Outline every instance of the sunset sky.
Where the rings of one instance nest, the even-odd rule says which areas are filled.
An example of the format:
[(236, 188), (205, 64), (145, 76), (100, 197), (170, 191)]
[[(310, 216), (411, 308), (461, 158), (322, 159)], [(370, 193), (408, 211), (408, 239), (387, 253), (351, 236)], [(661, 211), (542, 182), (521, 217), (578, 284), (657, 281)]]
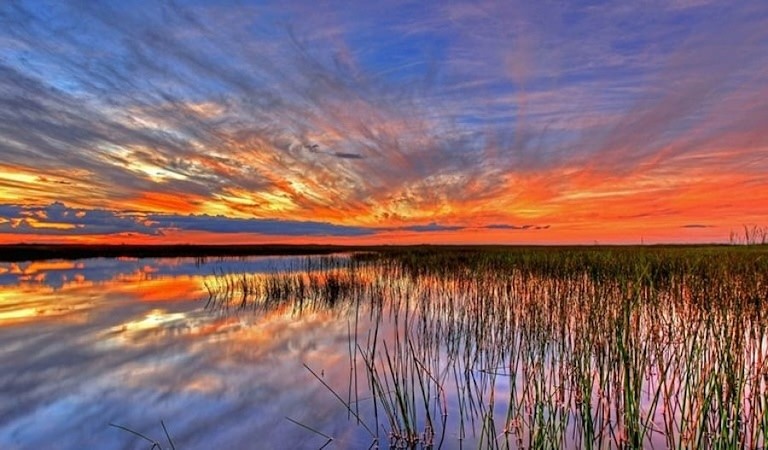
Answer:
[(0, 1), (0, 243), (35, 242), (136, 243), (552, 243), (725, 242), (730, 232), (748, 224), (768, 225), (768, 2), (764, 0), (530, 1), (164, 1), (4, 1)]

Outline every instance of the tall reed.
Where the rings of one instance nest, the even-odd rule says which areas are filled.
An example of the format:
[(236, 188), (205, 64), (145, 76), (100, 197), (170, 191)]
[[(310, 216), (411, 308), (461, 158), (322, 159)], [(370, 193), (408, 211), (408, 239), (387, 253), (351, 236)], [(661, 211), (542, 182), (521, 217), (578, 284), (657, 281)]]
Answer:
[(211, 307), (265, 309), (288, 305), (297, 313), (309, 309), (335, 310), (350, 322), (350, 384), (356, 392), (344, 401), (359, 423), (373, 422), (371, 433), (393, 448), (433, 448), (464, 443), (485, 448), (638, 448), (648, 445), (673, 448), (759, 448), (767, 445), (768, 421), (768, 313), (768, 250), (764, 247), (637, 247), (629, 248), (432, 248), (400, 249), (308, 262), (304, 269), (269, 275), (218, 274), (209, 286)]

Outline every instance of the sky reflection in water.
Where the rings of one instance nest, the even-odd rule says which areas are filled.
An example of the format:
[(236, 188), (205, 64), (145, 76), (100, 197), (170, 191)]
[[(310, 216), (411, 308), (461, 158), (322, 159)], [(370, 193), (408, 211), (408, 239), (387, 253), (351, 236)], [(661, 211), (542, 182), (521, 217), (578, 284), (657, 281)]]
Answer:
[(348, 377), (348, 323), (331, 311), (308, 312), (297, 315), (290, 310), (278, 310), (267, 313), (213, 311), (205, 308), (206, 291), (203, 282), (214, 273), (271, 272), (299, 267), (306, 259), (291, 257), (237, 259), (97, 259), (74, 262), (52, 261), (21, 264), (0, 263), (0, 448), (144, 448), (144, 442), (107, 424), (113, 421), (162, 440), (161, 419), (167, 424), (178, 448), (238, 448), (259, 442), (301, 447), (322, 445), (323, 439), (285, 420), (285, 415), (315, 424), (355, 447), (364, 436), (344, 436), (346, 412), (301, 365), (306, 363), (327, 377)]
[[(178, 448), (319, 448), (326, 439), (288, 420), (293, 419), (333, 437), (333, 448), (368, 448), (378, 435), (383, 446), (415, 437), (450, 447), (484, 448), (490, 439), (525, 448), (537, 439), (547, 439), (547, 446), (576, 448), (593, 441), (597, 448), (624, 445), (630, 439), (657, 447), (690, 447), (693, 428), (713, 436), (723, 429), (709, 418), (737, 417), (744, 425), (742, 446), (763, 447), (768, 387), (762, 375), (766, 349), (764, 310), (756, 301), (764, 294), (764, 272), (746, 264), (760, 262), (760, 256), (738, 253), (742, 266), (728, 277), (713, 277), (729, 265), (709, 265), (661, 279), (655, 289), (617, 277), (574, 276), (572, 261), (566, 260), (567, 276), (524, 271), (517, 266), (468, 274), (464, 268), (417, 273), (398, 260), (328, 260), (311, 266), (306, 258), (264, 258), (241, 260), (96, 260), (73, 264), (57, 262), (2, 266), (7, 282), (0, 290), (0, 448), (146, 448), (146, 442), (108, 425), (112, 421), (162, 440), (161, 420), (168, 424)], [(728, 376), (732, 386), (710, 413), (714, 376)], [(357, 411), (366, 425), (360, 425), (323, 384), (327, 384)], [(628, 424), (653, 425), (653, 434), (633, 434)], [(725, 293), (714, 303), (710, 292)]]

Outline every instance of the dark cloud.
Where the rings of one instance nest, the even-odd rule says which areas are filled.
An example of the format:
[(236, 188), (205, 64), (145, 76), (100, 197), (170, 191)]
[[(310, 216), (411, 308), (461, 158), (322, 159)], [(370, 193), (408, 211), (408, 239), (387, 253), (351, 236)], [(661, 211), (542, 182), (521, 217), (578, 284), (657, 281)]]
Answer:
[[(276, 236), (366, 236), (389, 231), (405, 231), (422, 233), (463, 230), (467, 227), (452, 225), (442, 225), (435, 223), (397, 227), (367, 227), (338, 225), (325, 222), (281, 220), (231, 218), (222, 216), (161, 214), (141, 212), (123, 212), (100, 209), (88, 209), (70, 208), (61, 203), (57, 202), (46, 206), (0, 205), (0, 218), (7, 220), (0, 224), (0, 233), (56, 235), (79, 235), (133, 233), (145, 235), (162, 235), (170, 230), (179, 231), (196, 231), (226, 234), (240, 233)], [(60, 228), (63, 224), (69, 228)]]
[(24, 208), (20, 206), (16, 205), (0, 205), (0, 219), (4, 219), (8, 220), (12, 218), (20, 218), (24, 212)]
[(172, 229), (186, 231), (202, 231), (227, 234), (232, 233), (248, 233), (278, 236), (362, 236), (375, 234), (378, 230), (370, 228), (337, 225), (321, 222), (276, 220), (242, 219), (229, 218), (218, 216), (199, 216), (191, 215), (187, 216), (173, 215), (149, 215), (148, 219), (154, 222), (154, 226), (163, 229)]
[(431, 232), (452, 231), (461, 230), (466, 227), (461, 226), (445, 225), (441, 225), (434, 222), (426, 225), (420, 225), (408, 226), (397, 228), (397, 230), (411, 231), (416, 232)]
[(701, 224), (687, 224), (680, 227), (683, 228), (713, 228), (715, 227), (711, 225)]
[[(140, 213), (124, 213), (115, 211), (96, 209), (71, 209), (60, 203), (54, 203), (44, 207), (26, 207), (15, 205), (0, 205), (0, 217), (9, 221), (0, 224), (0, 233), (58, 235), (77, 235), (135, 233), (146, 235), (161, 235), (169, 230), (190, 231), (200, 231), (225, 234), (238, 233), (246, 233), (277, 236), (363, 236), (377, 233), (380, 229), (338, 225), (323, 222), (276, 220), (242, 219), (202, 215), (171, 215)], [(71, 228), (55, 228), (55, 226), (67, 225)]]
[(10, 222), (0, 223), (0, 233), (58, 235), (90, 235), (128, 233), (132, 232), (148, 235), (162, 235), (162, 229), (148, 225), (142, 217), (138, 215), (99, 209), (72, 209), (59, 202), (44, 206), (30, 206), (4, 205), (0, 206), (0, 211), (7, 213), (11, 212), (15, 214), (3, 217)]
[(516, 230), (524, 230), (529, 229), (535, 227), (532, 225), (521, 225), (501, 224), (491, 224), (483, 227), (483, 228), (492, 229)]
[(335, 152), (333, 155), (338, 158), (347, 159), (361, 159), (365, 158), (361, 155), (356, 153), (354, 153)]

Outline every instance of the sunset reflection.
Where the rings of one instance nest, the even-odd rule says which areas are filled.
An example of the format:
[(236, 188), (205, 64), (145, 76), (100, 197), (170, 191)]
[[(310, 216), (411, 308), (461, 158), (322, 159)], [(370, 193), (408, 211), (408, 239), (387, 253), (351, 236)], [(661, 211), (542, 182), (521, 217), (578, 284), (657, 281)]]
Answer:
[[(54, 261), (32, 264), (2, 265), (6, 272), (0, 275), (0, 339), (5, 357), (14, 364), (4, 369), (26, 377), (0, 380), (0, 393), (13, 393), (13, 402), (0, 402), (0, 417), (16, 418), (0, 427), (0, 444), (5, 448), (14, 448), (14, 442), (49, 444), (52, 436), (66, 434), (68, 441), (89, 447), (95, 436), (110, 431), (109, 421), (122, 422), (140, 428), (150, 428), (162, 420), (173, 421), (173, 433), (189, 434), (201, 429), (201, 423), (225, 424), (233, 407), (248, 415), (249, 428), (265, 435), (276, 431), (287, 437), (295, 433), (294, 426), (276, 414), (261, 412), (262, 406), (289, 412), (297, 396), (317, 403), (311, 414), (335, 421), (339, 413), (337, 404), (327, 401), (317, 385), (308, 382), (303, 362), (317, 368), (330, 384), (343, 384), (348, 376), (348, 339), (351, 324), (344, 318), (348, 310), (303, 309), (287, 306), (249, 312), (206, 305), (208, 293), (203, 284), (222, 273), (269, 277), (306, 263), (306, 258), (264, 257), (239, 259), (151, 259), (85, 260), (72, 263)], [(122, 448), (132, 440), (116, 431), (101, 448)], [(72, 412), (66, 426), (50, 418), (75, 409), (95, 411), (98, 418)], [(221, 442), (219, 432), (196, 437), (196, 444), (215, 446)], [(46, 417), (51, 426), (40, 429), (39, 417)], [(235, 443), (248, 440), (236, 433), (229, 436)], [(297, 434), (296, 446), (308, 437)], [(189, 411), (207, 411), (203, 415)]]
[[(87, 447), (97, 441), (115, 449), (140, 443), (118, 433), (111, 441), (101, 434), (114, 421), (145, 432), (167, 422), (180, 443), (239, 448), (261, 435), (290, 448), (321, 447), (316, 434), (299, 430), (292, 419), (332, 434), (340, 448), (368, 448), (373, 438), (343, 404), (352, 405), (364, 420), (389, 433), (382, 441), (408, 437), (392, 417), (380, 413), (395, 389), (406, 389), (419, 427), (425, 424), (424, 404), (447, 422), (419, 429), (420, 437), (444, 428), (447, 449), (497, 436), (519, 437), (525, 448), (528, 430), (538, 429), (521, 421), (542, 404), (557, 415), (537, 419), (563, 421), (557, 430), (565, 447), (581, 447), (580, 422), (568, 418), (589, 414), (604, 427), (617, 426), (623, 366), (616, 357), (620, 338), (627, 351), (648, 351), (636, 378), (642, 390), (659, 391), (657, 404), (641, 397), (643, 415), (666, 430), (646, 437), (647, 443), (662, 447), (667, 441), (687, 442), (688, 421), (663, 415), (668, 411), (680, 415), (679, 398), (696, 408), (706, 407), (701, 397), (691, 396), (687, 383), (706, 383), (706, 378), (685, 381), (681, 376), (688, 366), (707, 374), (722, 355), (742, 374), (744, 398), (735, 400), (749, 421), (746, 428), (761, 440), (757, 401), (768, 394), (765, 383), (753, 383), (765, 360), (766, 339), (762, 307), (750, 300), (765, 290), (765, 271), (744, 269), (746, 263), (764, 265), (763, 254), (717, 248), (722, 260), (694, 259), (704, 273), (730, 274), (732, 281), (701, 275), (682, 264), (686, 249), (649, 249), (647, 254), (604, 249), (600, 260), (585, 267), (583, 260), (596, 257), (591, 249), (556, 250), (568, 260), (551, 260), (554, 250), (448, 251), (423, 256), (415, 266), (409, 252), (399, 256), (368, 254), (334, 257), (225, 259), (206, 262), (191, 260), (83, 260), (75, 267), (80, 278), (49, 284), (70, 267), (52, 262), (42, 281), (24, 281), (19, 273), (0, 287), (0, 343), (10, 377), (0, 377), (0, 393), (11, 393), (13, 402), (0, 402), (0, 417), (14, 417), (0, 427), (0, 444), (31, 443), (43, 448), (64, 432), (73, 446)], [(607, 274), (646, 266), (627, 265), (636, 254), (646, 258), (659, 282), (630, 281)], [(723, 297), (721, 307), (708, 304), (713, 283)], [(493, 419), (493, 431), (468, 428)], [(618, 443), (621, 438), (603, 434), (603, 444)], [(700, 354), (690, 355), (691, 345), (702, 345)], [(456, 264), (445, 265), (442, 258), (456, 258)], [(656, 259), (656, 252), (667, 252), (667, 259)], [(521, 423), (505, 421), (510, 413)], [(40, 430), (40, 418), (51, 424)], [(505, 436), (504, 426), (517, 428)]]
[(92, 295), (87, 293), (69, 289), (62, 291), (58, 291), (39, 283), (24, 283), (11, 286), (0, 286), (0, 327), (54, 319), (64, 322), (82, 322), (88, 319), (85, 314), (92, 306)]
[(55, 317), (59, 321), (82, 320), (82, 313), (99, 302), (185, 302), (201, 300), (207, 296), (205, 284), (216, 270), (231, 272), (251, 269), (256, 271), (275, 270), (298, 263), (298, 259), (275, 258), (228, 259), (212, 260), (207, 264), (193, 258), (153, 259), (143, 260), (128, 258), (111, 260), (49, 261), (26, 263), (0, 263), (0, 326), (51, 319)]
[(44, 274), (40, 274), (31, 281), (24, 277), (20, 277), (21, 284), (0, 286), (0, 326), (16, 324), (22, 322), (51, 319), (68, 320), (93, 306), (95, 302), (121, 301), (126, 302), (138, 301), (167, 302), (199, 300), (204, 293), (203, 276), (155, 279), (145, 279), (141, 277), (120, 276), (111, 280), (95, 282), (86, 280), (84, 276), (77, 276), (71, 281), (64, 282), (59, 288), (53, 288), (45, 284)]

